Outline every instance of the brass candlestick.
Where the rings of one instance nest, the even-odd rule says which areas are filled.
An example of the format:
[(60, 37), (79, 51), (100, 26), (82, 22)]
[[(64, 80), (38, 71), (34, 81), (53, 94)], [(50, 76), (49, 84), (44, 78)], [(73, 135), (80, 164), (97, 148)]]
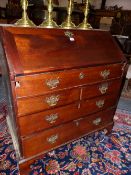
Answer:
[(27, 14), (28, 2), (27, 0), (21, 0), (21, 5), (23, 10), (22, 14), (22, 18), (18, 20), (15, 24), (16, 25), (18, 25), (24, 27), (30, 27), (31, 25), (31, 27), (36, 25), (29, 19)]
[(91, 29), (92, 27), (91, 26), (88, 22), (88, 18), (89, 8), (89, 0), (86, 0), (84, 11), (84, 19), (82, 23), (78, 25), (78, 28), (81, 29), (86, 30), (87, 29)]
[(53, 21), (52, 13), (53, 9), (53, 5), (52, 0), (48, 0), (48, 14), (47, 19), (39, 26), (49, 28), (54, 28), (58, 27), (58, 26), (55, 21)]
[(74, 28), (76, 27), (74, 23), (73, 23), (71, 19), (71, 15), (73, 10), (73, 0), (69, 0), (68, 6), (67, 13), (68, 14), (66, 19), (65, 22), (62, 23), (61, 26), (63, 28), (69, 29)]

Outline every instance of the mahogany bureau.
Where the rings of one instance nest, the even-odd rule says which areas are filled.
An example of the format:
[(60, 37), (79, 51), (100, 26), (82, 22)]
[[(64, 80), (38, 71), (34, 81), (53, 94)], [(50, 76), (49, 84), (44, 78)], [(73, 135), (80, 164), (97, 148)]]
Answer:
[(21, 172), (21, 174), (28, 174), (28, 170), (30, 163), (42, 156), (43, 153), (89, 133), (105, 128), (111, 128), (113, 122), (113, 118), (116, 108), (122, 86), (122, 83), (126, 68), (126, 60), (110, 33), (106, 31), (90, 30), (86, 31), (78, 30), (50, 29), (37, 28), (7, 27), (1, 27), (0, 33), (1, 35), (0, 53), (1, 65), (3, 79), (5, 86), (8, 104), (8, 109), (9, 113), (7, 119), (8, 124), (11, 132)]

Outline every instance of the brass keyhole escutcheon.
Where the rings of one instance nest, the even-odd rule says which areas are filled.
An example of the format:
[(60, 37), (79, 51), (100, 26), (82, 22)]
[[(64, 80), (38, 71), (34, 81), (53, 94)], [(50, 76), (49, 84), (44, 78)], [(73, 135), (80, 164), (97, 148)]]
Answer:
[(81, 80), (84, 79), (85, 75), (82, 71), (79, 75), (79, 79)]

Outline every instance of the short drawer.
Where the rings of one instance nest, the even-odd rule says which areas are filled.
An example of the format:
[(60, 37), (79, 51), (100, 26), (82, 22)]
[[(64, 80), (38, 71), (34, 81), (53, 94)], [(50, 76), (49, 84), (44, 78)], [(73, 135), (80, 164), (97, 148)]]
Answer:
[(114, 79), (116, 80), (108, 81), (104, 81), (104, 82), (92, 85), (84, 86), (82, 89), (82, 99), (86, 99), (99, 96), (102, 95), (106, 95), (111, 94), (113, 93), (118, 94), (120, 89), (122, 80), (120, 79)]
[(118, 95), (114, 94), (110, 95), (107, 95), (99, 97), (93, 98), (94, 99), (84, 100), (82, 101), (80, 107), (81, 113), (83, 116), (86, 115), (97, 112), (103, 110), (104, 110), (111, 107), (116, 106), (118, 97)]
[(75, 104), (68, 105), (61, 107), (49, 110), (42, 112), (37, 113), (25, 116), (22, 116), (18, 118), (19, 127), (21, 136), (25, 136), (33, 133), (38, 131), (53, 127), (66, 122), (69, 121), (79, 118), (81, 116), (80, 111), (78, 108), (79, 103), (75, 103)]
[(73, 89), (60, 91), (44, 95), (35, 97), (25, 98), (21, 98), (17, 100), (18, 110), (18, 115), (20, 116), (37, 112), (41, 112), (40, 111), (49, 109), (63, 105), (69, 104), (75, 101), (79, 100), (80, 91), (79, 88), (75, 88)]
[(33, 156), (42, 152), (46, 152), (46, 151), (65, 143), (69, 141), (77, 138), (88, 133), (103, 127), (107, 124), (112, 123), (113, 120), (114, 110), (115, 109), (111, 110), (100, 112), (94, 115), (89, 116), (83, 119), (83, 118), (80, 119), (51, 129), (44, 131), (27, 138), (22, 139), (23, 155), (26, 158), (32, 156)]
[(57, 72), (53, 72), (38, 74), (23, 76), (17, 76), (15, 80), (16, 86), (15, 91), (16, 89), (16, 95), (17, 97), (30, 96), (43, 94), (56, 90), (73, 87), (78, 86), (85, 84), (91, 84), (97, 82), (103, 81), (107, 79), (118, 78), (116, 77), (121, 77), (122, 73), (122, 64), (114, 64), (112, 65), (108, 65), (92, 67), (77, 69), (62, 71)]

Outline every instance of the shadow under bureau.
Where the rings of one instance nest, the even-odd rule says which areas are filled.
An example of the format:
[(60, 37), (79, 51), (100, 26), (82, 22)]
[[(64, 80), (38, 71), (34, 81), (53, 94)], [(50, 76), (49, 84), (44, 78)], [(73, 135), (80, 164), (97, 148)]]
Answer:
[(50, 29), (34, 28), (10, 27), (6, 26), (0, 29), (1, 38), (0, 49), (0, 54), (2, 75), (6, 91), (9, 113), (7, 119), (8, 125), (10, 129), (18, 160), (21, 174), (28, 174), (29, 166), (32, 162), (41, 157), (43, 153), (82, 136), (101, 129), (106, 128), (111, 129), (113, 122), (113, 118), (121, 90), (123, 78), (126, 70), (126, 60), (110, 33), (106, 31), (90, 30), (86, 31), (78, 30)]

